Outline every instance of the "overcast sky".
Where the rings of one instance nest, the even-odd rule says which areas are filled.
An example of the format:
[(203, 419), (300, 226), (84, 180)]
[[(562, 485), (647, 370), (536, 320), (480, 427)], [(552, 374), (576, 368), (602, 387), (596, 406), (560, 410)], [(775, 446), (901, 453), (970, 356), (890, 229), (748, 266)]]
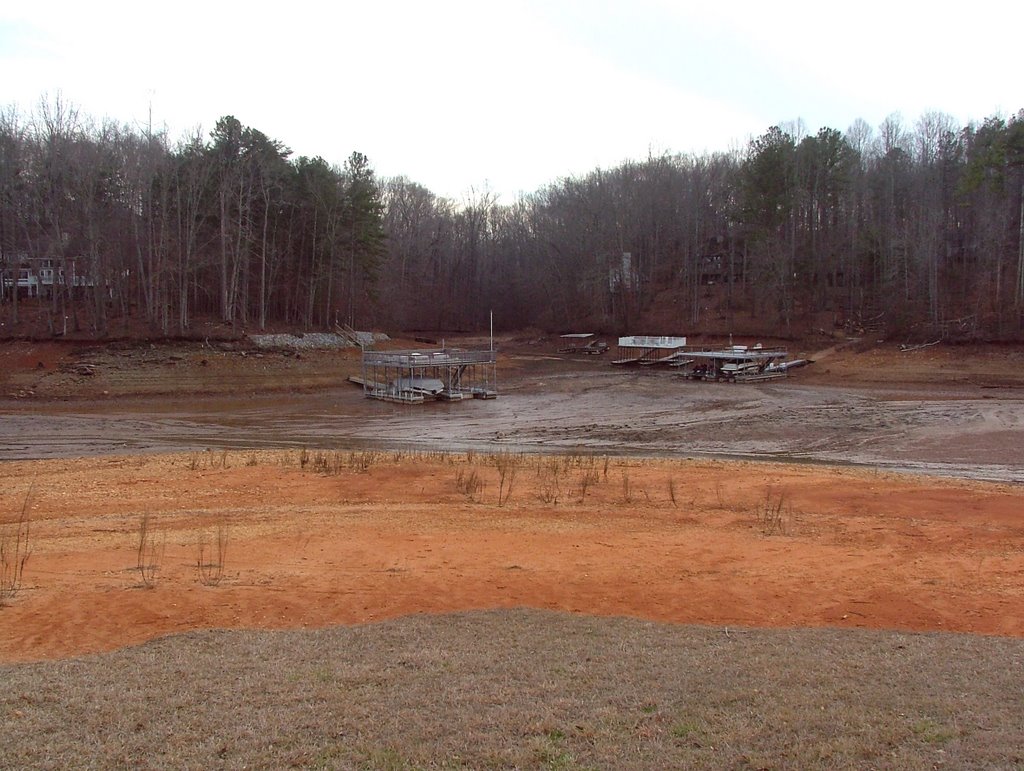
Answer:
[(229, 114), (289, 146), (296, 155), (317, 155), (340, 165), (354, 149), (367, 155), (379, 176), (404, 175), (440, 194), (461, 200), (470, 189), (495, 191), (505, 203), (557, 179), (666, 151), (696, 154), (739, 147), (774, 124), (801, 120), (811, 133), (824, 125), (845, 131), (857, 117), (876, 127), (890, 113), (900, 113), (909, 127), (926, 111), (946, 112), (961, 124), (1024, 109), (1020, 38), (1024, 12), (1016, 0), (979, 0), (957, 4), (864, 0), (846, 3), (640, 0), (473, 0), (246, 3), (218, 2), (5, 2), (0, 9), (0, 103), (30, 114), (44, 95), (60, 95), (88, 116), (145, 126), (149, 115), (175, 139), (196, 128), (208, 133), (220, 116)]

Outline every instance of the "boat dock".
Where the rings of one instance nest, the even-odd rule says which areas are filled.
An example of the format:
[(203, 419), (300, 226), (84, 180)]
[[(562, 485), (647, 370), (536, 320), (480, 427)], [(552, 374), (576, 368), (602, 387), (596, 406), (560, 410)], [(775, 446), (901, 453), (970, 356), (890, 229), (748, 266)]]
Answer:
[(686, 348), (686, 337), (658, 336), (625, 336), (618, 339), (616, 359), (610, 362), (615, 365), (670, 363), (674, 358), (683, 354)]
[(365, 396), (384, 401), (406, 404), (418, 404), (428, 401), (460, 401), (467, 398), (492, 399), (497, 397), (496, 374), (496, 354), (495, 350), (473, 351), (442, 348), (434, 350), (380, 351), (362, 351), (362, 376), (349, 378), (353, 382), (362, 386)]

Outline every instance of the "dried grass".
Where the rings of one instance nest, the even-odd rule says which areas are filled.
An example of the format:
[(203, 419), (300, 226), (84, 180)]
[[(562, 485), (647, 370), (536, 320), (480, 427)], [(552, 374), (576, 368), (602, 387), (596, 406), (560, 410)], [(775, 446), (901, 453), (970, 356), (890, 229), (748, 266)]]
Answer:
[(455, 483), (456, 489), (470, 500), (475, 502), (479, 502), (484, 488), (484, 483), (477, 469), (473, 468), (466, 469), (460, 468), (456, 472)]
[(0, 667), (0, 766), (44, 768), (88, 767), (579, 768), (935, 768), (1013, 768), (1024, 762), (1024, 641), (980, 636), (821, 630), (743, 630), (670, 625), (534, 611), (488, 611), (439, 616), (420, 615), (374, 625), (305, 632), (202, 632), (167, 638), (110, 654), (60, 662)]

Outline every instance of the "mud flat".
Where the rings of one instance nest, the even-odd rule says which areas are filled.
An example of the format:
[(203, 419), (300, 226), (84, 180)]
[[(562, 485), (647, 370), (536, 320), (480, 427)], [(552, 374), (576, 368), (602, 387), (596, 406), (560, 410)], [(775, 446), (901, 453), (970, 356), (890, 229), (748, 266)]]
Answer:
[(734, 385), (691, 383), (659, 373), (596, 370), (520, 378), (505, 385), (498, 400), (463, 404), (430, 404), (411, 408), (365, 400), (356, 387), (341, 387), (315, 393), (252, 395), (243, 398), (207, 397), (203, 399), (160, 398), (37, 403), (9, 402), (2, 410), (1, 460), (188, 450), (266, 448), (406, 448), (410, 449), (641, 454), (674, 457), (710, 457), (847, 464), (1000, 481), (1024, 482), (1024, 389), (970, 390), (959, 387), (936, 388), (820, 385), (793, 379), (771, 384)]

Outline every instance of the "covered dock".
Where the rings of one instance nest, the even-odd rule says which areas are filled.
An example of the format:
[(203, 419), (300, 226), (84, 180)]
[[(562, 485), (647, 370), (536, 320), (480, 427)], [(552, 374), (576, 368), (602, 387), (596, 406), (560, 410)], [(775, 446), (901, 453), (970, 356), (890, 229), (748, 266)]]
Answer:
[(559, 353), (568, 353), (572, 354), (579, 353), (593, 355), (598, 355), (606, 353), (608, 349), (608, 345), (602, 340), (598, 339), (594, 333), (570, 333), (560, 335), (560, 338), (563, 342), (559, 349)]
[(627, 336), (618, 338), (616, 358), (610, 363), (618, 365), (629, 365), (633, 364), (646, 365), (659, 364), (676, 365), (687, 357), (686, 349), (687, 341), (686, 337), (662, 336)]
[(497, 397), (496, 372), (496, 354), (495, 350), (473, 351), (442, 348), (436, 350), (362, 351), (362, 376), (359, 380), (366, 397), (392, 402), (410, 404), (422, 403), (429, 400), (458, 401), (467, 398), (490, 399)]
[(784, 349), (764, 349), (759, 344), (754, 346), (734, 345), (719, 350), (691, 351), (687, 353), (690, 363), (682, 374), (691, 379), (738, 382), (759, 381), (785, 377), (788, 369), (806, 362), (783, 362), (788, 352)]

